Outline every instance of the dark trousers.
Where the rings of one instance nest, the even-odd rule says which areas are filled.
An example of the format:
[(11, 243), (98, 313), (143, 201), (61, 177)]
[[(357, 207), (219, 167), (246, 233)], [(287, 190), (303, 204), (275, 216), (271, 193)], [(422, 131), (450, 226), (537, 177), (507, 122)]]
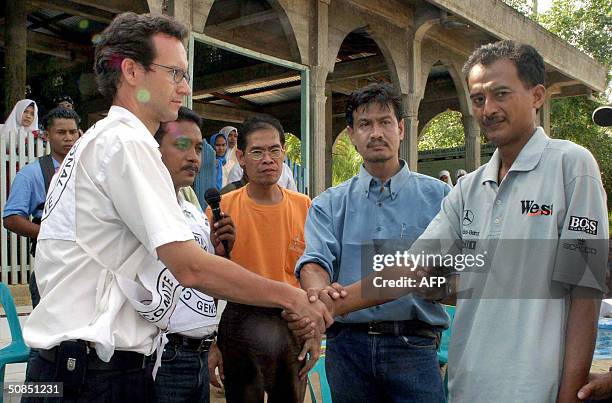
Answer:
[[(208, 350), (198, 351), (183, 345), (177, 345), (170, 342), (165, 347), (162, 356), (161, 365), (157, 373), (155, 381), (155, 394), (157, 403), (172, 402), (177, 403), (181, 402), (190, 403), (210, 403), (210, 392), (208, 366)], [(156, 355), (154, 354), (148, 359), (151, 369), (155, 363)]]
[(437, 342), (435, 338), (412, 335), (407, 336), (380, 334), (370, 334), (362, 330), (354, 330), (345, 326), (334, 325), (327, 331), (326, 372), (334, 403), (446, 403), (437, 357)]
[(228, 303), (223, 313), (219, 327), (218, 344), (223, 358), (225, 379), (224, 383), (227, 403), (256, 403), (264, 401), (264, 391), (268, 396), (268, 403), (280, 403), (303, 402), (305, 394), (306, 380), (300, 381), (297, 375), (304, 363), (297, 360), (301, 346), (288, 329), (286, 322), (280, 317), (281, 309), (262, 308), (232, 303)]
[[(115, 402), (146, 403), (154, 401), (154, 388), (152, 376), (149, 368), (138, 368), (130, 370), (87, 370), (84, 384), (78, 394), (64, 388), (64, 398), (39, 398), (25, 397), (20, 400), (24, 403), (40, 402), (89, 403), (108, 403)], [(26, 382), (56, 382), (56, 364), (37, 355), (30, 358), (26, 375)]]

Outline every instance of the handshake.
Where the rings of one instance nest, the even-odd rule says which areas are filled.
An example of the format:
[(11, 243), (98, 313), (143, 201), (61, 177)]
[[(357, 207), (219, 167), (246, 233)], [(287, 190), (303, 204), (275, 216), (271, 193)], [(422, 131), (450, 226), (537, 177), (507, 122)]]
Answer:
[(283, 311), (282, 316), (288, 323), (289, 328), (297, 339), (303, 341), (303, 346), (298, 358), (299, 361), (304, 361), (308, 356), (308, 359), (298, 375), (302, 380), (316, 363), (320, 355), (320, 347), (323, 335), (328, 327), (332, 325), (334, 321), (334, 317), (345, 313), (341, 306), (344, 298), (349, 294), (339, 283), (334, 283), (323, 288), (308, 288), (306, 291), (300, 290), (306, 298), (296, 302), (294, 308), (290, 311), (287, 310)]
[(308, 302), (308, 304), (302, 312), (293, 311), (295, 312), (283, 311), (282, 315), (295, 336), (302, 340), (313, 338), (320, 334), (323, 334), (327, 328), (333, 324), (334, 320), (333, 318), (339, 314), (340, 309), (341, 299), (349, 295), (343, 286), (337, 283), (334, 283), (323, 288), (308, 288), (305, 292)]

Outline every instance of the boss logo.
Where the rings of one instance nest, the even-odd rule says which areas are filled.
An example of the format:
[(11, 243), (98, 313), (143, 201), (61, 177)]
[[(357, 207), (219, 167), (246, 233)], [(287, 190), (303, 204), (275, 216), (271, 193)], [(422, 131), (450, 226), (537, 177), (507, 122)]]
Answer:
[(589, 219), (588, 217), (570, 216), (570, 218), (568, 226), (568, 230), (572, 231), (583, 232), (593, 235), (597, 235), (598, 221)]

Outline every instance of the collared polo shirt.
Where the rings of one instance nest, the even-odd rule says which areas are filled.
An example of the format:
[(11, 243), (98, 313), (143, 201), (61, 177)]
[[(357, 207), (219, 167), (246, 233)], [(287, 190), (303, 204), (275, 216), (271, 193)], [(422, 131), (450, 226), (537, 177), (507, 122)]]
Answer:
[(97, 355), (108, 362), (115, 349), (151, 354), (159, 341), (160, 323), (166, 322), (180, 294), (180, 285), (164, 274), (164, 265), (158, 261), (156, 248), (169, 242), (192, 240), (193, 235), (185, 220), (178, 204), (170, 175), (162, 161), (157, 142), (141, 121), (126, 109), (114, 105), (109, 111), (108, 117), (98, 122), (79, 139), (65, 158), (51, 184), (47, 197), (38, 240), (36, 265), (37, 281), (42, 298), (40, 304), (33, 310), (24, 327), (24, 338), (30, 347), (48, 349), (65, 340), (80, 339), (94, 342)]
[[(335, 187), (328, 189), (314, 199), (308, 215), (305, 227), (306, 249), (296, 266), (296, 275), (299, 279), (301, 268), (307, 263), (316, 263), (328, 272), (331, 279), (336, 279), (340, 284), (348, 285), (360, 280), (362, 276), (362, 247), (374, 240), (403, 240), (410, 242), (418, 238), (439, 210), (442, 201), (451, 188), (437, 179), (410, 171), (405, 161), (401, 161), (401, 170), (385, 183), (381, 183), (362, 166), (358, 175)], [(414, 296), (409, 295), (392, 302), (351, 313), (337, 320), (343, 322), (357, 323), (375, 321), (421, 320), (434, 326), (447, 327), (448, 317), (441, 306)]]
[[(498, 173), (501, 162), (497, 149), (488, 163), (459, 181), (442, 204), (442, 209), (413, 247), (425, 239), (460, 240), (461, 244), (442, 251), (456, 254), (487, 250), (486, 245), (496, 245), (495, 250), (489, 249), (485, 273), (476, 269), (460, 273), (460, 291), (469, 293), (458, 300), (449, 353), (450, 396), (452, 402), (555, 402), (563, 366), (566, 324), (570, 305), (566, 290), (575, 285), (603, 290), (607, 252), (608, 232), (606, 198), (596, 161), (588, 150), (569, 141), (551, 139), (538, 127), (528, 142), (523, 148), (504, 179), (498, 184)], [(588, 262), (590, 270), (578, 270), (569, 262), (576, 259)]]

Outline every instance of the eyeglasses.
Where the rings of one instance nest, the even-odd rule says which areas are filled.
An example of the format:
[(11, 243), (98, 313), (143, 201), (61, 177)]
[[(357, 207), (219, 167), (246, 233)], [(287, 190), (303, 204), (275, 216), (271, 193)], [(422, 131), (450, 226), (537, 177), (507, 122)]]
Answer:
[(265, 156), (263, 155), (267, 152), (269, 153), (271, 158), (273, 159), (277, 159), (281, 158), (284, 151), (284, 149), (282, 148), (274, 148), (274, 149), (266, 151), (262, 150), (255, 150), (247, 152), (251, 159), (256, 161), (260, 160)]
[(153, 65), (161, 67), (167, 69), (172, 72), (172, 77), (173, 81), (176, 85), (181, 83), (184, 78), (188, 84), (190, 80), (189, 72), (188, 74), (188, 72), (181, 69), (175, 67), (167, 66), (155, 63), (150, 63)]

